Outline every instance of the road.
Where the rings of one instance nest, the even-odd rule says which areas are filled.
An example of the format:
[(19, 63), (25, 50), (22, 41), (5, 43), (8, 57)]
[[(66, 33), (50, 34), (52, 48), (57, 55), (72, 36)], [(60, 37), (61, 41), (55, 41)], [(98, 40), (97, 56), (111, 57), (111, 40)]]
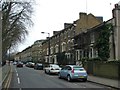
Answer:
[(108, 87), (94, 83), (88, 81), (86, 82), (78, 81), (68, 82), (68, 81), (63, 79), (59, 79), (57, 75), (51, 75), (45, 74), (43, 70), (34, 70), (33, 68), (29, 68), (24, 66), (23, 68), (16, 68), (16, 66), (12, 66), (12, 74), (13, 72), (12, 80), (10, 86), (10, 88), (20, 88), (18, 89), (25, 88), (100, 88), (101, 90), (105, 89), (109, 88)]

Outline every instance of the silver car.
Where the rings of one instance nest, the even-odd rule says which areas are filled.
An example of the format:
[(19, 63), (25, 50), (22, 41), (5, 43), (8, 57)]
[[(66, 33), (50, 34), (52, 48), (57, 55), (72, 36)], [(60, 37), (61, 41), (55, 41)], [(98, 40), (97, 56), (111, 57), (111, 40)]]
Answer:
[(87, 81), (87, 73), (85, 69), (83, 67), (74, 65), (67, 65), (61, 69), (59, 73), (59, 78), (65, 78), (69, 81), (72, 81), (74, 79), (80, 79), (84, 81)]

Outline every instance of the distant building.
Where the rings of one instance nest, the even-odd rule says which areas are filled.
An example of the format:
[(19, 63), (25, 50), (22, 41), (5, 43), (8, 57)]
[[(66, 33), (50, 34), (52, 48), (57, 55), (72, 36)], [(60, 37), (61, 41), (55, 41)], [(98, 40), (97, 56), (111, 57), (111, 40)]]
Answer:
[(17, 53), (14, 57), (15, 62), (16, 61), (20, 61), (21, 56), (21, 52)]
[(35, 41), (33, 45), (31, 47), (31, 60), (34, 62), (43, 62), (42, 59), (42, 54), (43, 50), (42, 49), (42, 43), (46, 40), (38, 40), (36, 41)]

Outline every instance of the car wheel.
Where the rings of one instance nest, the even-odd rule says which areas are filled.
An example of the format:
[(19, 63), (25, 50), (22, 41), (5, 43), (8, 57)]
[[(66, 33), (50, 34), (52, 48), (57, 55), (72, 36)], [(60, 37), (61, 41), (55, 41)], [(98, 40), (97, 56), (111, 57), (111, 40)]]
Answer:
[(46, 71), (45, 69), (45, 73), (48, 73)]
[(51, 74), (49, 69), (48, 74)]
[(87, 80), (87, 78), (83, 79), (84, 82), (88, 81)]
[(70, 83), (71, 79), (70, 74), (69, 76), (68, 74), (67, 79)]
[(61, 76), (59, 72), (58, 74), (58, 78), (61, 79)]

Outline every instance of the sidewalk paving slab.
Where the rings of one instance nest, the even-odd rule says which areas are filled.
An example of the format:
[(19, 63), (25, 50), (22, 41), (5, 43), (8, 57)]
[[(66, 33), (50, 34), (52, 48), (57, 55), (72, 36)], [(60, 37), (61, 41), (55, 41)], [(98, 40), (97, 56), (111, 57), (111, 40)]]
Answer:
[(101, 84), (115, 88), (116, 88), (120, 89), (120, 84), (119, 86), (120, 82), (119, 80), (111, 79), (100, 77), (89, 75), (88, 77), (88, 81), (89, 81)]

